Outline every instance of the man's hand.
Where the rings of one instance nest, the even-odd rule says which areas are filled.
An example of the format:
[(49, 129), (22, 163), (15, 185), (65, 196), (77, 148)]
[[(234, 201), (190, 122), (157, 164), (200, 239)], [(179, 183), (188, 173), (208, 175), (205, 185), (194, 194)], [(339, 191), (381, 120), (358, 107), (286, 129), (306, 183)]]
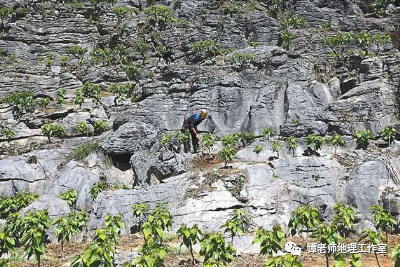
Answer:
[(196, 134), (196, 137), (199, 141), (200, 139), (200, 135), (198, 134)]

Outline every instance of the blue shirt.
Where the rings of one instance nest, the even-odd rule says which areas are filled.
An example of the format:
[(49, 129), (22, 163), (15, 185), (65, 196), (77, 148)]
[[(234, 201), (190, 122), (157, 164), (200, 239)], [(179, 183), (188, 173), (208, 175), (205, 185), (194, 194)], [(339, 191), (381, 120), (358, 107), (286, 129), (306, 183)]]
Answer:
[(185, 124), (189, 126), (188, 127), (192, 128), (197, 126), (198, 125), (204, 120), (201, 116), (200, 113), (197, 113), (190, 116), (190, 117), (185, 120)]

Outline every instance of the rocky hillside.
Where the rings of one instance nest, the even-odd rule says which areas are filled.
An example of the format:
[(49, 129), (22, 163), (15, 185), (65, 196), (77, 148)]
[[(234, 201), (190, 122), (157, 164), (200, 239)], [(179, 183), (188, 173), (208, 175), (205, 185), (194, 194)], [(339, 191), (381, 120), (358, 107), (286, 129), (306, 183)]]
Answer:
[[(232, 211), (242, 208), (250, 215), (249, 231), (280, 225), (286, 229), (291, 213), (301, 205), (318, 206), (324, 221), (330, 222), (334, 215), (333, 206), (340, 201), (356, 209), (356, 229), (374, 228), (370, 205), (381, 205), (398, 220), (400, 215), (400, 97), (400, 10), (398, 1), (318, 0), (255, 1), (179, 0), (63, 1), (0, 0), (0, 98), (2, 102), (0, 109), (0, 193), (6, 198), (25, 191), (41, 196), (22, 211), (48, 209), (51, 220), (75, 210), (87, 210), (90, 214), (88, 228), (90, 237), (95, 229), (102, 227), (107, 213), (121, 214), (125, 224), (122, 235), (137, 232), (140, 222), (130, 210), (134, 203), (147, 203), (152, 208), (158, 200), (166, 202), (173, 217), (172, 229), (177, 230), (181, 223), (198, 224), (202, 231), (218, 231)], [(204, 108), (208, 109), (210, 116), (198, 127), (202, 137), (211, 132), (217, 141), (208, 154), (203, 146), (203, 155), (182, 152), (181, 137), (176, 135), (185, 117)], [(249, 133), (243, 142), (235, 147), (236, 157), (226, 168), (219, 154), (224, 145), (223, 138), (234, 133)], [(234, 244), (240, 252), (255, 252), (259, 249), (251, 244), (252, 234), (234, 240)], [(58, 195), (72, 189), (78, 192), (76, 203), (71, 206)], [(328, 140), (322, 147), (315, 147), (310, 135)], [(344, 146), (333, 145), (331, 138), (336, 134), (344, 140)], [(49, 237), (56, 242), (53, 228)]]

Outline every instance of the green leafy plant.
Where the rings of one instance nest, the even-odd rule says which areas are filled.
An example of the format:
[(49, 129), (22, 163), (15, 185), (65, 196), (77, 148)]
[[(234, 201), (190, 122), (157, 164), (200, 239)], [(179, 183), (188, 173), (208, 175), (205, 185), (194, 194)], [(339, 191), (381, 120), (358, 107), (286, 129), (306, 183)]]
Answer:
[(384, 13), (384, 9), (390, 4), (394, 4), (395, 2), (395, 0), (375, 0), (374, 2), (370, 3), (370, 5), (375, 11), (378, 15), (383, 15)]
[[(8, 233), (4, 231), (0, 232), (0, 257), (4, 254), (9, 253), (15, 249), (16, 243), (13, 237), (9, 235), (9, 233)], [(1, 263), (0, 261), (0, 265), (1, 267)]]
[(277, 157), (279, 158), (279, 153), (281, 150), (281, 144), (276, 140), (275, 140), (272, 145), (271, 148), (272, 151), (277, 153)]
[(335, 157), (336, 155), (337, 147), (340, 146), (344, 146), (344, 142), (343, 138), (340, 134), (336, 133), (329, 139), (329, 142), (333, 145), (335, 149), (334, 152)]
[(14, 14), (14, 12), (13, 8), (5, 7), (1, 7), (0, 10), (0, 14), (1, 24), (5, 23), (4, 22), (4, 19), (8, 18), (10, 15)]
[(52, 225), (56, 225), (55, 231), (58, 241), (61, 245), (61, 250), (63, 254), (64, 244), (69, 242), (72, 237), (82, 231), (88, 219), (88, 215), (84, 212), (80, 211), (79, 213), (73, 212), (67, 215), (58, 217), (53, 221)]
[(201, 60), (218, 55), (222, 53), (220, 46), (211, 39), (207, 39), (207, 40), (190, 43), (189, 48), (190, 46), (190, 52), (197, 58), (195, 59)]
[(49, 229), (51, 222), (47, 210), (41, 210), (43, 211), (28, 212), (25, 216), (23, 220), (23, 234), (21, 240), (21, 245), (25, 246), (24, 250), (29, 259), (32, 255), (35, 257), (38, 263), (37, 267), (40, 267), (41, 259), (42, 255), (45, 254), (46, 246), (45, 248), (46, 238), (46, 230)]
[(291, 234), (294, 235), (297, 233), (304, 231), (304, 227), (306, 232), (317, 229), (320, 223), (320, 213), (318, 208), (316, 207), (311, 207), (307, 205), (302, 205), (296, 209), (292, 212), (290, 220), (288, 226), (291, 230)]
[(309, 135), (308, 135), (305, 141), (307, 145), (308, 149), (309, 148), (315, 153), (316, 151), (321, 149), (323, 144), (325, 143), (325, 141), (323, 137), (314, 135), (315, 134), (311, 134)]
[(350, 267), (361, 267), (362, 265), (361, 258), (361, 254), (352, 254), (352, 258), (349, 263), (350, 265)]
[(137, 13), (137, 10), (133, 8), (127, 7), (114, 7), (112, 10), (117, 16), (122, 17), (128, 17), (132, 15), (133, 13)]
[(254, 154), (255, 152), (258, 158), (259, 153), (260, 153), (264, 150), (263, 146), (259, 145), (256, 145), (253, 150)]
[(246, 133), (242, 133), (242, 140), (243, 146), (246, 146), (253, 142), (253, 141), (256, 137), (255, 133), (245, 132)]
[(220, 227), (226, 230), (225, 231), (225, 232), (229, 232), (231, 236), (231, 243), (233, 243), (233, 238), (237, 235), (244, 235), (245, 225), (249, 225), (250, 219), (246, 211), (242, 209), (237, 209), (229, 214), (229, 219)]
[(94, 132), (97, 134), (101, 133), (107, 130), (108, 128), (108, 123), (105, 121), (95, 121), (93, 125), (94, 129)]
[(272, 256), (273, 254), (283, 250), (283, 243), (285, 238), (285, 234), (282, 230), (280, 226), (273, 226), (272, 231), (268, 231), (262, 228), (259, 228), (256, 233), (256, 236), (252, 243), (253, 244), (261, 242), (260, 243), (260, 252), (263, 256), (264, 255)]
[(390, 258), (395, 260), (395, 267), (396, 267), (400, 266), (400, 244), (397, 244), (393, 249), (390, 255)]
[(266, 267), (284, 267), (288, 266), (293, 267), (300, 267), (304, 266), (299, 262), (299, 256), (295, 256), (289, 253), (288, 253), (283, 256), (269, 257), (268, 257), (266, 261)]
[(144, 10), (148, 23), (154, 27), (159, 28), (157, 29), (163, 30), (167, 28), (167, 26), (176, 23), (177, 21), (172, 15), (172, 10), (166, 7), (162, 6), (158, 6), (152, 5)]
[(79, 124), (74, 127), (76, 128), (74, 128), (76, 132), (80, 135), (87, 135), (85, 136), (89, 135), (89, 128), (87, 124), (85, 123), (87, 122), (80, 122)]
[(135, 81), (133, 82), (138, 83), (142, 75), (142, 69), (138, 66), (140, 65), (134, 64), (130, 64), (125, 68), (125, 72), (127, 77), (130, 81)]
[(11, 94), (7, 96), (2, 99), (2, 103), (5, 103), (13, 106), (17, 109), (15, 114), (17, 118), (18, 117), (19, 117), (23, 114), (29, 111), (32, 111), (34, 104), (34, 96), (33, 92), (29, 90), (29, 91), (24, 92), (22, 91), (18, 91)]
[(358, 131), (356, 132), (354, 137), (356, 138), (357, 148), (359, 148), (366, 149), (368, 145), (368, 140), (374, 139), (375, 138), (371, 130), (367, 130), (365, 131)]
[(9, 128), (5, 128), (0, 130), (0, 134), (1, 136), (5, 136), (8, 139), (10, 139), (16, 136), (16, 134), (14, 130), (15, 129)]
[(225, 162), (224, 168), (226, 168), (228, 162), (233, 160), (235, 158), (236, 154), (237, 153), (235, 149), (231, 148), (227, 148), (225, 147), (220, 151), (220, 155), (221, 159)]
[(110, 187), (103, 181), (99, 181), (101, 182), (95, 182), (90, 189), (89, 192), (90, 199), (93, 201), (97, 198), (98, 194), (108, 188)]
[(226, 245), (225, 241), (220, 232), (212, 234), (206, 234), (201, 242), (201, 246), (200, 255), (204, 256), (204, 266), (208, 267), (215, 266), (227, 266), (227, 264), (233, 261), (236, 252), (232, 244)]
[(38, 194), (34, 194), (26, 192), (20, 192), (22, 193), (17, 193), (13, 196), (8, 198), (6, 197), (0, 196), (0, 218), (2, 219), (6, 219), (9, 215), (14, 213), (20, 210), (21, 209), (26, 207), (36, 200), (39, 196)]
[(51, 143), (51, 141), (50, 137), (55, 136), (59, 137), (59, 138), (63, 137), (66, 133), (66, 129), (61, 125), (51, 124), (45, 124), (41, 126), (42, 134), (47, 136), (48, 138), (48, 142)]
[(334, 205), (333, 210), (335, 211), (336, 215), (334, 216), (332, 226), (339, 230), (339, 234), (340, 232), (345, 239), (346, 237), (346, 233), (350, 232), (354, 223), (354, 208), (351, 206), (347, 206), (341, 203), (338, 203)]
[(274, 131), (271, 127), (267, 127), (267, 128), (262, 129), (261, 134), (265, 139), (266, 137), (268, 141), (273, 135), (274, 137), (275, 132)]
[(244, 53), (236, 53), (231, 56), (230, 61), (233, 64), (238, 64), (240, 69), (245, 68), (243, 67), (249, 66), (252, 61), (254, 61), (254, 54), (248, 52)]
[[(342, 239), (340, 235), (337, 232), (335, 228), (333, 228), (326, 224), (319, 224), (317, 228), (315, 233), (313, 235), (318, 241), (321, 244), (325, 244), (326, 248), (330, 245), (338, 244)], [(327, 248), (325, 251), (325, 255), (327, 267), (329, 267), (329, 257), (331, 253)], [(342, 259), (336, 259), (340, 262), (343, 262)]]
[(187, 225), (186, 224), (182, 224), (180, 228), (178, 229), (177, 233), (180, 238), (182, 238), (182, 241), (181, 246), (184, 245), (188, 248), (189, 248), (192, 259), (192, 264), (195, 264), (195, 259), (193, 253), (193, 247), (196, 243), (200, 242), (200, 237), (202, 234), (197, 225), (198, 224), (195, 224), (191, 227), (187, 227)]
[(108, 232), (109, 237), (113, 240), (114, 244), (117, 244), (118, 239), (117, 238), (120, 231), (122, 229), (125, 227), (125, 224), (123, 220), (122, 221), (122, 216), (123, 215), (119, 214), (113, 216), (108, 213), (107, 213), (105, 217), (105, 226), (109, 233)]
[(208, 151), (208, 153), (211, 157), (211, 150), (213, 146), (214, 146), (216, 142), (214, 136), (210, 133), (206, 133), (208, 134), (204, 134), (201, 138), (201, 143)]
[(64, 200), (67, 201), (70, 207), (74, 207), (72, 206), (75, 205), (78, 196), (78, 192), (74, 189), (71, 189), (63, 193), (61, 193), (59, 194), (59, 198)]
[(385, 232), (386, 242), (388, 241), (387, 239), (388, 237), (388, 233), (393, 227), (397, 225), (397, 221), (392, 217), (390, 213), (386, 212), (382, 206), (374, 205), (369, 207), (369, 209), (373, 212), (374, 216), (374, 220), (376, 228), (379, 229), (383, 230)]
[(295, 38), (295, 36), (290, 30), (290, 29), (295, 28), (299, 28), (304, 27), (307, 23), (307, 21), (303, 18), (292, 15), (292, 16), (285, 18), (279, 20), (279, 28), (281, 31), (280, 38), (282, 43), (282, 47), (287, 50), (291, 49), (291, 40)]
[(87, 52), (87, 48), (79, 46), (72, 46), (68, 48), (66, 52), (71, 55), (77, 56), (81, 56), (85, 54)]
[(65, 98), (67, 93), (66, 89), (61, 89), (56, 92), (56, 103), (61, 105), (66, 103), (66, 102)]
[[(369, 244), (376, 245), (377, 245), (381, 244), (384, 239), (385, 241), (385, 236), (381, 233), (376, 232), (369, 229), (365, 229), (359, 236), (359, 240), (358, 241), (366, 240)], [(376, 251), (374, 251), (375, 258), (377, 262), (377, 265), (380, 266)]]
[(125, 100), (128, 93), (130, 89), (133, 85), (129, 83), (125, 83), (127, 84), (113, 84), (109, 86), (109, 92), (115, 95), (114, 102), (115, 106), (117, 106), (117, 105)]
[(81, 108), (83, 103), (84, 103), (85, 97), (84, 97), (82, 89), (80, 89), (75, 92), (75, 96), (74, 101), (73, 99), (74, 104), (79, 105), (80, 109)]
[(96, 104), (101, 104), (100, 95), (100, 94), (102, 90), (100, 86), (100, 85), (95, 84), (86, 82), (81, 89), (83, 97), (92, 99)]
[(132, 211), (135, 217), (137, 217), (139, 221), (138, 226), (139, 224), (139, 229), (147, 217), (149, 213), (149, 207), (147, 204), (143, 203), (136, 203), (132, 205)]
[(86, 158), (88, 156), (93, 153), (101, 153), (102, 151), (98, 144), (98, 142), (89, 142), (85, 144), (79, 146), (73, 150), (73, 158), (78, 160), (82, 160)]
[(381, 131), (381, 135), (386, 142), (387, 140), (390, 147), (391, 142), (395, 139), (396, 133), (396, 129), (388, 126)]
[(50, 99), (48, 98), (37, 98), (35, 101), (35, 103), (38, 107), (43, 109), (47, 107), (50, 103)]
[(285, 140), (286, 147), (290, 150), (288, 151), (292, 150), (293, 154), (293, 158), (295, 155), (295, 151), (297, 147), (297, 142), (299, 141), (295, 138), (291, 136), (289, 138), (288, 136)]
[(222, 144), (224, 148), (232, 148), (236, 146), (237, 145), (237, 141), (235, 139), (232, 135), (225, 135), (227, 136), (222, 136), (221, 141)]

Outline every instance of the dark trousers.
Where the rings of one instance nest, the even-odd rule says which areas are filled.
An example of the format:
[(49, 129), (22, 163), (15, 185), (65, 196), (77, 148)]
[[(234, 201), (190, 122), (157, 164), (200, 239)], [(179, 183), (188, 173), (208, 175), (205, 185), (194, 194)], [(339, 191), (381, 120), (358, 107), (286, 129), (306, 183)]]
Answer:
[[(183, 133), (184, 133), (189, 130), (192, 142), (193, 149), (196, 154), (199, 148), (199, 141), (196, 137), (196, 134), (195, 134), (191, 131), (187, 125), (183, 124), (181, 131)], [(186, 141), (188, 142), (184, 142), (184, 152), (187, 153), (190, 151), (190, 140)], [(197, 133), (197, 127), (194, 127), (194, 128)]]

